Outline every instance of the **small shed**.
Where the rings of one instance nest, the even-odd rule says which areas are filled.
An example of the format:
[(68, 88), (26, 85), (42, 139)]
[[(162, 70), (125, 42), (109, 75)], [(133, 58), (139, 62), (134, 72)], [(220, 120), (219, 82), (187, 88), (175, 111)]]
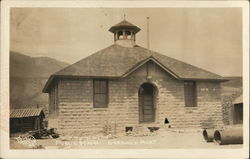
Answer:
[(242, 124), (243, 122), (243, 97), (241, 94), (240, 96), (236, 98), (233, 102), (233, 106), (232, 111), (233, 111), (232, 115), (233, 113), (233, 124)]
[(43, 128), (43, 121), (45, 117), (45, 114), (42, 108), (26, 108), (24, 109), (11, 109), (10, 112), (10, 131), (11, 133), (18, 132), (24, 132), (32, 130), (38, 130), (42, 128)]

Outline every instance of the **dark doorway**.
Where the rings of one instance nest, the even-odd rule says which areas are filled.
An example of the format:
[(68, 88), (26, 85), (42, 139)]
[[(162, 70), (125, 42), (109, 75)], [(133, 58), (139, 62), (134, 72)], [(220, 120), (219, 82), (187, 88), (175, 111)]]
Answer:
[(243, 122), (243, 103), (239, 103), (241, 104), (235, 104), (234, 107), (234, 124), (242, 124)]
[(141, 85), (139, 89), (139, 121), (142, 122), (154, 122), (155, 120), (155, 86), (149, 83), (145, 83)]

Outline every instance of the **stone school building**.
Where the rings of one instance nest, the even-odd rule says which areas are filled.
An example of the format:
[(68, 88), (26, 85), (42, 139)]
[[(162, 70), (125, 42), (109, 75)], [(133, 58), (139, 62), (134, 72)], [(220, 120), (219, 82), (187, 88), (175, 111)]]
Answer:
[(102, 133), (108, 127), (111, 132), (124, 132), (128, 130), (136, 131), (141, 128), (158, 127), (163, 127), (167, 125), (172, 128), (194, 128), (215, 127), (223, 125), (222, 107), (220, 94), (220, 83), (224, 81), (223, 77), (205, 70), (142, 47), (136, 44), (136, 35), (141, 29), (125, 20), (124, 20), (108, 29), (114, 36), (114, 44), (95, 53), (51, 75), (44, 87), (43, 92), (49, 94), (49, 113), (56, 123), (58, 131), (64, 132), (77, 131), (84, 133)]

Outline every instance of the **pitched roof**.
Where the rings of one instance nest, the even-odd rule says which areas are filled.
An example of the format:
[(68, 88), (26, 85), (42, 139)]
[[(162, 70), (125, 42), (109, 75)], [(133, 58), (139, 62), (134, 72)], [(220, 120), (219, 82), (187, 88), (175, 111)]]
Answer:
[(109, 29), (109, 31), (114, 33), (117, 29), (133, 29), (135, 32), (136, 33), (140, 31), (141, 29), (140, 28), (125, 20), (124, 20), (119, 23), (113, 26)]
[(183, 62), (169, 57), (153, 51), (149, 51), (145, 48), (136, 45), (135, 47), (131, 48), (125, 47), (115, 44), (114, 44), (87, 57), (74, 64), (71, 65), (57, 72), (50, 77), (45, 86), (42, 92), (47, 92), (47, 89), (54, 78), (58, 76), (85, 77), (100, 77), (119, 78), (123, 77), (134, 68), (144, 62), (150, 60), (154, 60), (166, 70), (175, 75), (177, 79), (186, 80), (209, 80), (222, 81), (226, 79), (218, 75), (202, 69)]
[(241, 94), (240, 96), (236, 98), (233, 102), (233, 104), (238, 104), (243, 103), (243, 96)]
[(10, 112), (10, 118), (17, 118), (28, 117), (39, 116), (41, 112), (42, 114), (43, 112), (43, 116), (44, 114), (42, 108), (26, 108), (24, 109), (11, 109)]

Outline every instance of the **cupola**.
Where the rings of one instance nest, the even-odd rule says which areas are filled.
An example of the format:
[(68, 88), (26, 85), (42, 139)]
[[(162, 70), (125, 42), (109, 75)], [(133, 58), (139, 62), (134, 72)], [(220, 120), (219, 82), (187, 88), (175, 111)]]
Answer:
[(115, 44), (117, 44), (126, 47), (134, 47), (135, 45), (136, 37), (136, 33), (140, 31), (141, 29), (138, 27), (132, 24), (124, 19), (124, 20), (117, 24), (111, 27), (111, 28), (108, 30), (114, 34), (114, 40)]

